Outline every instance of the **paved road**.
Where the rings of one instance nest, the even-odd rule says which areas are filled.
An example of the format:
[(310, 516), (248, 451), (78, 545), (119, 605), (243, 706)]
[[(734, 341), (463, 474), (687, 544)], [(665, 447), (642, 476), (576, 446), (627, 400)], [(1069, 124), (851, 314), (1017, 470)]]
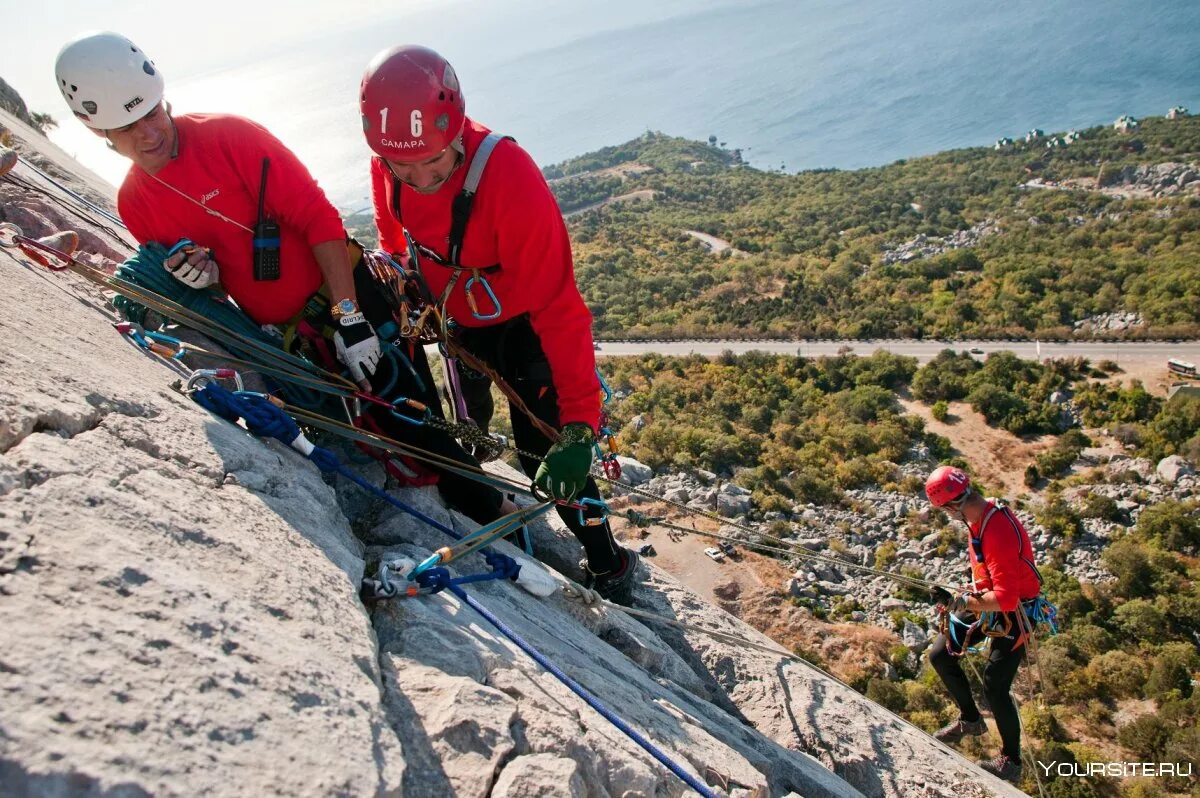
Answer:
[(836, 355), (841, 348), (850, 347), (854, 354), (867, 355), (879, 350), (915, 357), (922, 363), (929, 361), (940, 351), (947, 348), (963, 351), (973, 349), (982, 350), (982, 357), (991, 352), (1010, 351), (1025, 359), (1083, 357), (1093, 362), (1108, 359), (1121, 363), (1165, 362), (1169, 357), (1200, 364), (1200, 341), (1172, 342), (1133, 342), (1121, 343), (1099, 342), (1048, 343), (985, 341), (897, 340), (819, 341), (711, 341), (707, 340), (656, 342), (600, 342), (597, 357), (641, 354), (653, 352), (669, 355), (699, 354), (712, 357), (728, 349), (738, 354), (753, 351), (813, 357)]

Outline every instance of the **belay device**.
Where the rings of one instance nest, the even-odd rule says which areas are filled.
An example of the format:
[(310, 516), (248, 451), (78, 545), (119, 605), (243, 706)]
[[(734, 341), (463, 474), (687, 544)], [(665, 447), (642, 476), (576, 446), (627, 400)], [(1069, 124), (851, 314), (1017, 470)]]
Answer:
[(257, 281), (272, 281), (280, 278), (280, 229), (277, 223), (265, 217), (265, 197), (269, 164), (269, 158), (263, 157), (257, 219), (253, 232), (253, 278)]

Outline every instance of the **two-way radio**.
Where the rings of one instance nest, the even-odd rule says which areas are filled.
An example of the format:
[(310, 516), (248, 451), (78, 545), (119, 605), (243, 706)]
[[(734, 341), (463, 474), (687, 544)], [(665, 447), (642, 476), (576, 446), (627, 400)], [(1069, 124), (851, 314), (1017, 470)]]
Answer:
[(258, 216), (253, 232), (253, 278), (257, 281), (271, 281), (279, 279), (281, 271), (280, 250), (280, 229), (278, 223), (265, 217), (265, 197), (269, 164), (269, 158), (264, 157), (262, 163), (262, 172), (258, 205)]

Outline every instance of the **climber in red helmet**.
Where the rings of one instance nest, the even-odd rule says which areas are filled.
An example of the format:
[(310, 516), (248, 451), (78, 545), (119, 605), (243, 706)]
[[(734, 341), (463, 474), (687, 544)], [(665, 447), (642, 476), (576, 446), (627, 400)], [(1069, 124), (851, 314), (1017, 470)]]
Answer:
[[(550, 441), (518, 407), (511, 415), (517, 448), (543, 460), (522, 456), (522, 467), (555, 499), (600, 499), (596, 483), (589, 474), (601, 403), (591, 335), (591, 315), (576, 286), (569, 237), (555, 199), (535, 162), (516, 142), (467, 117), (463, 90), (453, 67), (437, 53), (425, 47), (404, 45), (381, 52), (369, 64), (361, 82), (360, 101), (364, 135), (375, 156), (371, 163), (372, 190), (381, 247), (395, 253), (409, 252), (442, 308), (455, 323), (450, 332), (458, 343), (497, 372), (537, 418), (559, 431), (558, 441)], [(616, 543), (598, 505), (586, 504), (586, 518), (574, 509), (560, 507), (560, 514), (586, 549), (585, 581), (611, 601), (630, 602), (638, 555)], [(489, 378), (460, 367), (461, 390), (469, 416), (485, 429), (492, 413)]]
[(987, 637), (991, 642), (982, 685), (1002, 740), (1002, 753), (994, 759), (978, 762), (983, 769), (1014, 783), (1020, 779), (1022, 769), (1020, 755), (1020, 724), (1017, 709), (1009, 691), (1025, 652), (1027, 621), (1018, 608), (1037, 599), (1041, 589), (1041, 576), (1033, 561), (1034, 552), (1027, 532), (1010, 509), (975, 492), (965, 471), (951, 466), (940, 466), (929, 475), (924, 488), (930, 503), (968, 526), (973, 589), (957, 597), (938, 587), (930, 597), (948, 609), (947, 633), (939, 634), (930, 651), (929, 659), (959, 708), (960, 718), (935, 732), (935, 738), (951, 744), (966, 736), (982, 735), (986, 728), (960, 663), (961, 654)]

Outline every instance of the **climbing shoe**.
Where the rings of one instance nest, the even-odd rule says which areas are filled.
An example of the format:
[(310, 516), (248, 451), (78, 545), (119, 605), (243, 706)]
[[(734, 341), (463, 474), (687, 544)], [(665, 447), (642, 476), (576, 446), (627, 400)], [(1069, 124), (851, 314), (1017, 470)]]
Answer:
[(594, 590), (605, 600), (625, 606), (631, 606), (633, 602), (632, 590), (637, 582), (636, 574), (639, 558), (634, 551), (621, 546), (619, 553), (621, 564), (616, 570), (600, 574), (593, 573), (587, 566), (586, 559), (580, 563), (585, 575), (584, 586)]
[(1015, 784), (1019, 782), (1022, 774), (1022, 766), (1019, 760), (1014, 760), (1003, 753), (993, 759), (977, 761), (977, 765), (982, 769), (996, 776), (1001, 779)]
[(936, 731), (933, 736), (940, 741), (948, 744), (957, 743), (965, 736), (980, 736), (986, 732), (986, 724), (982, 718), (972, 722), (965, 721), (960, 718)]

